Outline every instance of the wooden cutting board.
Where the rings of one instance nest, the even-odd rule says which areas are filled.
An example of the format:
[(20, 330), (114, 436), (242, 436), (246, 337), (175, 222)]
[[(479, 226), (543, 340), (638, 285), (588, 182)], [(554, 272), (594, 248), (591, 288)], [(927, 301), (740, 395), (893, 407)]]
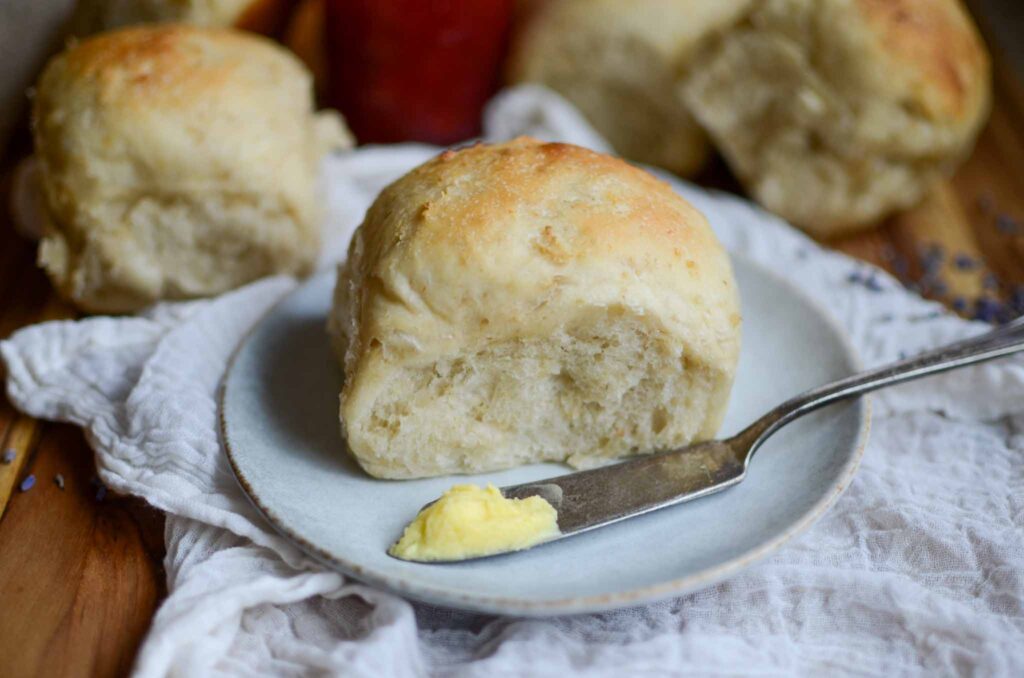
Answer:
[[(121, 675), (128, 671), (154, 611), (164, 594), (162, 516), (136, 500), (105, 495), (96, 483), (92, 455), (80, 431), (72, 427), (39, 422), (14, 411), (5, 398), (0, 398), (0, 455), (10, 448), (16, 455), (12, 464), (0, 464), (0, 676)], [(1024, 298), (1024, 91), (1006, 56), (995, 50), (995, 108), (972, 156), (952, 179), (935, 187), (921, 205), (864, 234), (829, 243), (832, 247), (880, 266), (965, 315), (995, 316), (1008, 311), (1015, 296)], [(54, 297), (47, 280), (34, 265), (34, 245), (15, 236), (3, 213), (0, 226), (0, 337), (5, 337), (18, 328), (42, 320), (74, 317), (74, 310)], [(35, 486), (23, 492), (17, 488), (31, 474)], [(56, 481), (57, 473), (63, 480), (63, 490)]]

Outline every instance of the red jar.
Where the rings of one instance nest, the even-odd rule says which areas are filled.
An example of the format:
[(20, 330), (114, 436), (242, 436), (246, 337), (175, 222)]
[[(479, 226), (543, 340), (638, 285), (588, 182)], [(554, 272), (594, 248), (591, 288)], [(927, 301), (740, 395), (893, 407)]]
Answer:
[(330, 70), (328, 103), (340, 110), (361, 143), (380, 143), (413, 140), (447, 145), (479, 134), (482, 107), (498, 85), (515, 0), (326, 0), (327, 48)]

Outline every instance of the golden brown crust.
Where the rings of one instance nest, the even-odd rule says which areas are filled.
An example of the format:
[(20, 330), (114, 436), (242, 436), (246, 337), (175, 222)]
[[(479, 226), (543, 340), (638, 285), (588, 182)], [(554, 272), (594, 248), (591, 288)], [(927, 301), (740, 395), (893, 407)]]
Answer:
[(976, 116), (988, 97), (990, 61), (984, 45), (974, 25), (961, 5), (955, 1), (917, 0), (856, 0), (857, 6), (867, 25), (876, 34), (879, 45), (897, 67), (917, 75), (917, 100), (930, 117), (944, 119), (963, 119)]
[(62, 83), (91, 88), (97, 100), (106, 105), (142, 107), (157, 106), (203, 106), (202, 97), (222, 90), (227, 82), (259, 66), (276, 70), (290, 69), (295, 77), (302, 79), (306, 77), (300, 64), (294, 56), (263, 39), (246, 33), (178, 24), (167, 24), (156, 26), (137, 26), (101, 34), (84, 40), (53, 62), (44, 74), (39, 87), (59, 88)]
[[(530, 197), (545, 193), (557, 175), (570, 173), (593, 178), (614, 177), (608, 184), (604, 198), (615, 205), (621, 218), (604, 210), (581, 209), (581, 215), (575, 219), (574, 236), (581, 245), (608, 246), (616, 242), (641, 241), (647, 245), (657, 242), (659, 253), (677, 260), (682, 258), (683, 247), (692, 246), (698, 239), (711, 240), (707, 229), (693, 229), (691, 221), (703, 219), (675, 194), (665, 182), (617, 158), (565, 143), (540, 143), (524, 136), (498, 146), (477, 145), (460, 151), (446, 151), (414, 172), (415, 179), (425, 184), (448, 185), (451, 176), (486, 174), (490, 187), (467, 188), (463, 194), (442, 190), (420, 206), (418, 234), (434, 243), (445, 243), (457, 249), (485, 249), (500, 243), (507, 235), (500, 225), (503, 217), (529, 203)], [(550, 224), (543, 236), (550, 250), (555, 247)], [(587, 246), (576, 246), (574, 256), (591, 256)], [(485, 190), (488, 200), (479, 199)], [(454, 213), (460, 216), (454, 220), (449, 217)]]

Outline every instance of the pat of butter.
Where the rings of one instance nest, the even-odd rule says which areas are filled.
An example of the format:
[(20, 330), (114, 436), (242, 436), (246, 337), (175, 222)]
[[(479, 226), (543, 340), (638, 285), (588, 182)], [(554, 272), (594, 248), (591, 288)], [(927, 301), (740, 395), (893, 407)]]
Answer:
[(486, 489), (471, 485), (456, 485), (447, 490), (441, 498), (421, 511), (405, 529), (401, 539), (388, 551), (391, 555), (405, 560), (426, 561), (449, 561), (483, 556), (528, 548), (559, 534), (557, 512), (551, 504), (539, 496), (517, 499), (506, 499), (495, 486), (488, 484)]

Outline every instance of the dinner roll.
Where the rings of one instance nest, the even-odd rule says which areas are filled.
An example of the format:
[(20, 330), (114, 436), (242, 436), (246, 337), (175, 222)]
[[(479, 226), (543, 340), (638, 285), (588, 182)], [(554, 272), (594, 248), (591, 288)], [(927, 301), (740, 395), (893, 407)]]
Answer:
[(869, 225), (893, 211), (913, 205), (935, 179), (950, 172), (969, 151), (990, 107), (990, 63), (982, 42), (963, 8), (954, 0), (760, 0), (748, 20), (694, 60), (683, 88), (687, 101), (748, 190), (768, 208), (818, 236), (829, 236)]
[(623, 161), (574, 146), (520, 138), (508, 143), (447, 151), (386, 187), (365, 215), (340, 274), (329, 325), (344, 361), (345, 383), (340, 400), (340, 417), (350, 450), (365, 470), (377, 477), (402, 478), (486, 471), (550, 459), (585, 468), (615, 457), (677, 446), (714, 436), (725, 409), (736, 366), (740, 337), (739, 300), (728, 257), (703, 216), (661, 181)]
[(210, 27), (234, 27), (269, 34), (278, 31), (285, 22), (293, 0), (78, 0), (72, 20), (72, 32), (79, 36), (140, 23), (178, 22)]
[(509, 77), (512, 82), (535, 82), (547, 85), (570, 100), (623, 157), (659, 166), (684, 175), (691, 175), (701, 168), (709, 151), (707, 139), (686, 108), (678, 93), (675, 78), (703, 39), (731, 23), (750, 4), (748, 0), (551, 0), (534, 5), (520, 26), (509, 57)]
[(318, 250), (320, 227), (315, 197), (319, 162), (326, 149), (345, 142), (344, 130), (334, 114), (313, 114), (310, 76), (293, 56), (263, 38), (230, 30), (164, 25), (124, 29), (85, 40), (52, 59), (39, 81), (34, 103), (34, 138), (50, 225), (39, 249), (39, 260), (60, 292), (86, 311), (131, 312), (160, 299), (178, 299), (215, 294), (272, 273), (304, 274), (310, 270)]

